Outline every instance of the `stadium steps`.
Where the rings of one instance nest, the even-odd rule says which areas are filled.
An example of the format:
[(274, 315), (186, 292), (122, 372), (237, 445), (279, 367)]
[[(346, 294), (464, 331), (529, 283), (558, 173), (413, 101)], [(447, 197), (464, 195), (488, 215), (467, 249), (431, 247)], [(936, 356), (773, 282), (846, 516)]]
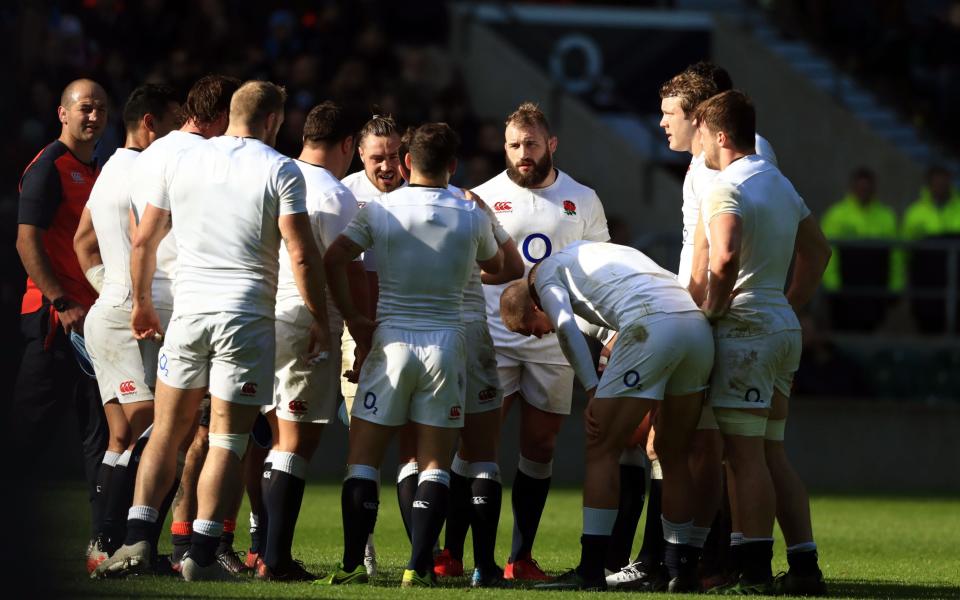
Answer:
[(753, 37), (789, 63), (794, 70), (805, 77), (815, 86), (826, 92), (879, 135), (894, 144), (905, 154), (919, 163), (930, 164), (935, 156), (956, 176), (960, 178), (960, 163), (954, 158), (944, 159), (948, 154), (923, 138), (919, 131), (889, 107), (884, 105), (878, 98), (817, 53), (810, 45), (803, 41), (784, 39), (759, 10), (740, 7), (736, 12), (741, 23), (750, 29)]

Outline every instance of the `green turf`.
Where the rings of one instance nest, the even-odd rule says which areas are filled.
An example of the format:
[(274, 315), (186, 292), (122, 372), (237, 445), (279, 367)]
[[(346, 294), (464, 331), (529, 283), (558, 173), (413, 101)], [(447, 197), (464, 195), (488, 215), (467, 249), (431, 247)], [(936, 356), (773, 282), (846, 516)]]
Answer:
[[(816, 496), (811, 504), (822, 567), (834, 597), (863, 598), (960, 598), (960, 499), (859, 496)], [(47, 496), (55, 507), (56, 529), (65, 532), (66, 540), (50, 549), (59, 590), (69, 597), (362, 598), (447, 598), (456, 587), (474, 599), (493, 598), (541, 597), (544, 593), (527, 590), (470, 590), (466, 578), (445, 582), (436, 590), (402, 590), (397, 588), (409, 551), (396, 505), (394, 487), (385, 486), (375, 538), (382, 572), (371, 586), (349, 586), (333, 588), (304, 584), (267, 584), (256, 582), (190, 584), (173, 578), (142, 577), (121, 581), (88, 581), (81, 556), (86, 542), (85, 523), (71, 507), (81, 507), (83, 492), (78, 489), (58, 489)], [(295, 541), (295, 554), (315, 573), (327, 572), (341, 557), (341, 533), (338, 484), (309, 485)], [(534, 552), (544, 570), (556, 574), (576, 564), (579, 555), (580, 499), (578, 490), (556, 489), (551, 492)], [(497, 557), (503, 559), (508, 553), (512, 520), (507, 496), (501, 520)], [(246, 505), (241, 513), (236, 547), (247, 547)], [(778, 537), (775, 549), (774, 571), (785, 568), (783, 540)], [(169, 552), (169, 535), (163, 535), (160, 552)], [(568, 599), (596, 594), (553, 593)], [(466, 564), (471, 565), (468, 538)]]

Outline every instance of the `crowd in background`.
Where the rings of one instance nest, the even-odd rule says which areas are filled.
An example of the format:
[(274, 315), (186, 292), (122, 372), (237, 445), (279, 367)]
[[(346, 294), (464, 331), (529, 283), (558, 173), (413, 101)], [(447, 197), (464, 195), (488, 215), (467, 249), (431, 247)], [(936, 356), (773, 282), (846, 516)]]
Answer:
[[(102, 163), (123, 140), (118, 108), (132, 89), (143, 82), (167, 82), (183, 92), (202, 74), (214, 73), (284, 82), (290, 96), (277, 147), (286, 154), (298, 153), (304, 117), (313, 105), (328, 98), (375, 113), (391, 114), (402, 124), (445, 120), (463, 137), (461, 166), (453, 182), (468, 187), (484, 181), (503, 168), (502, 123), (480, 120), (472, 110), (463, 79), (447, 49), (451, 15), (444, 0), (422, 0), (413, 12), (409, 4), (372, 1), (252, 3), (223, 0), (142, 0), (75, 0), (27, 3), (0, 8), (0, 31), (6, 56), (14, 58), (7, 92), (0, 100), (15, 125), (0, 142), (2, 186), (0, 190), (0, 327), (15, 332), (24, 277), (15, 248), (18, 179), (28, 161), (60, 133), (55, 111), (63, 83), (84, 75), (103, 83), (111, 99), (111, 124), (97, 152)], [(909, 107), (915, 122), (935, 123), (944, 134), (957, 130), (960, 123), (953, 107), (960, 103), (960, 68), (954, 59), (960, 49), (960, 1), (830, 3), (816, 0), (789, 2), (772, 0), (761, 4), (795, 24), (796, 32), (821, 43), (855, 73), (868, 78), (883, 74), (891, 87), (919, 101)], [(823, 216), (823, 230), (839, 245), (826, 280), (827, 317), (809, 321), (809, 355), (813, 370), (829, 345), (818, 332), (845, 328), (868, 332), (882, 327), (891, 307), (918, 278), (910, 275), (911, 254), (894, 249), (844, 246), (850, 240), (910, 241), (960, 234), (960, 197), (947, 176), (945, 193), (935, 171), (913, 207), (900, 217), (877, 200), (871, 172), (862, 169), (852, 177), (850, 194)], [(943, 332), (944, 299), (911, 300), (917, 332)], [(18, 344), (8, 344), (0, 354), (0, 376), (12, 377), (19, 358)], [(610, 230), (620, 242), (632, 239), (630, 221), (611, 214)], [(874, 266), (864, 281), (843, 274), (861, 262)], [(938, 313), (939, 319), (925, 323), (919, 313)], [(815, 393), (822, 378), (810, 377), (809, 389)], [(909, 48), (909, 56), (898, 56), (897, 48)], [(926, 284), (943, 289), (945, 280)], [(917, 43), (918, 36), (935, 44)], [(875, 3), (884, 10), (867, 9)]]
[(837, 3), (829, 0), (756, 0), (757, 4), (765, 8), (786, 35), (808, 40), (833, 60), (843, 71), (850, 73), (880, 96), (886, 103), (894, 105), (909, 122), (920, 127), (944, 146), (955, 152), (960, 151), (960, 115), (956, 110), (960, 97), (960, 7), (959, 0), (846, 0)]

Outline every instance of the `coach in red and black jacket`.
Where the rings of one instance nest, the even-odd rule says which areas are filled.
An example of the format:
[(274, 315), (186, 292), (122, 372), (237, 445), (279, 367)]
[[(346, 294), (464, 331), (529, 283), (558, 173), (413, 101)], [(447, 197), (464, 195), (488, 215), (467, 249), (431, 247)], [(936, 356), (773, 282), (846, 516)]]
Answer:
[[(91, 504), (96, 493), (96, 476), (107, 442), (107, 427), (95, 380), (83, 373), (74, 357), (68, 337), (74, 331), (82, 335), (84, 317), (98, 295), (84, 276), (73, 248), (73, 240), (81, 214), (99, 171), (93, 160), (94, 147), (107, 123), (107, 96), (100, 84), (82, 78), (70, 83), (63, 92), (58, 113), (62, 128), (61, 136), (42, 150), (28, 165), (20, 181), (17, 249), (28, 277), (21, 307), (21, 329), (25, 344), (13, 396), (13, 426), (18, 450), (34, 449), (31, 458), (38, 458), (45, 447), (56, 446), (50, 442), (64, 413), (75, 414), (82, 442), (86, 475), (91, 488)], [(34, 464), (33, 471), (38, 478), (45, 478), (44, 467)], [(63, 462), (64, 456), (56, 456), (55, 460)]]

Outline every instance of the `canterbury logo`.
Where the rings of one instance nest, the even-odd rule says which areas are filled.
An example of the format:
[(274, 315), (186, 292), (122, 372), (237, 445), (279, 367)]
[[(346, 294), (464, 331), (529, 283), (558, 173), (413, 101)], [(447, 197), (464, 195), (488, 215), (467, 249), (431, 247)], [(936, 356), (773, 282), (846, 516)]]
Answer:
[(291, 400), (288, 404), (288, 410), (292, 413), (303, 413), (307, 411), (307, 402), (303, 400)]
[(488, 497), (484, 496), (473, 496), (472, 499), (472, 504), (475, 505), (486, 505), (488, 502)]
[(496, 212), (503, 212), (512, 210), (512, 202), (495, 202), (493, 206)]
[(136, 386), (133, 380), (121, 382), (119, 386), (119, 391), (121, 395), (128, 395), (136, 392)]
[(430, 501), (415, 500), (412, 505), (413, 508), (428, 509), (430, 508)]
[(251, 396), (256, 395), (258, 386), (256, 382), (246, 382), (241, 386), (240, 394), (246, 396)]
[(363, 503), (362, 504), (363, 508), (369, 510), (374, 510), (374, 511), (378, 510), (379, 503), (377, 502), (365, 502)]

